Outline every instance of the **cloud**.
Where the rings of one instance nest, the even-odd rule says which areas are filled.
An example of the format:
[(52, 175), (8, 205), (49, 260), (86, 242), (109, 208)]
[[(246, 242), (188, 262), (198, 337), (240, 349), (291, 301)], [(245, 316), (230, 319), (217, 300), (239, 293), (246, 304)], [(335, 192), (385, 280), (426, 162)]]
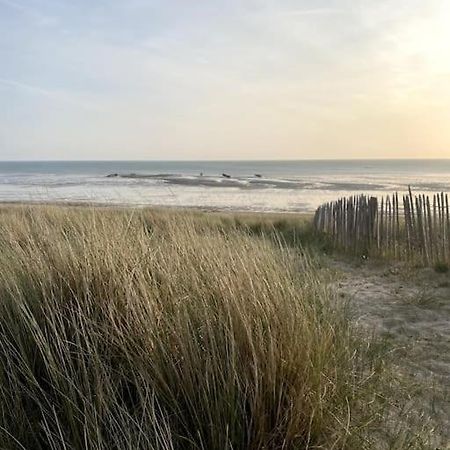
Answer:
[(295, 9), (284, 11), (278, 12), (278, 15), (285, 16), (313, 16), (332, 15), (345, 13), (343, 9), (331, 8), (313, 8), (311, 9)]
[(36, 95), (44, 96), (44, 97), (88, 110), (101, 111), (102, 109), (98, 104), (82, 98), (78, 95), (59, 90), (50, 90), (19, 81), (4, 78), (0, 78), (0, 85), (1, 85), (21, 91)]
[[(344, 150), (357, 155), (364, 136), (386, 148), (400, 147), (405, 134), (392, 136), (396, 124), (403, 130), (410, 123), (411, 139), (426, 142), (411, 111), (430, 123), (429, 128), (437, 133), (439, 124), (450, 114), (448, 85), (450, 36), (447, 25), (450, 12), (444, 0), (430, 0), (432, 5), (416, 0), (362, 0), (356, 4), (350, 0), (240, 0), (190, 3), (183, 0), (115, 0), (90, 3), (86, 0), (1, 0), (0, 58), (3, 62), (0, 78), (0, 95), (8, 98), (0, 103), (0, 113), (9, 121), (0, 134), (9, 137), (12, 148), (20, 133), (12, 130), (28, 130), (31, 125), (22, 119), (31, 115), (36, 122), (34, 146), (54, 148), (65, 147), (78, 157), (79, 149), (96, 152), (97, 157), (117, 157), (124, 148), (130, 148), (130, 157), (147, 157), (167, 151), (168, 156), (198, 157), (209, 152), (216, 158), (237, 156), (252, 157), (263, 147), (280, 156), (294, 156), (297, 148), (332, 155), (335, 143), (339, 142)], [(440, 132), (442, 142), (450, 143), (450, 133)], [(50, 131), (57, 129), (59, 138)]]
[(15, 10), (28, 17), (32, 19), (37, 25), (42, 26), (52, 26), (58, 24), (58, 20), (56, 17), (45, 15), (38, 11), (33, 8), (16, 1), (17, 0), (0, 0), (0, 4)]

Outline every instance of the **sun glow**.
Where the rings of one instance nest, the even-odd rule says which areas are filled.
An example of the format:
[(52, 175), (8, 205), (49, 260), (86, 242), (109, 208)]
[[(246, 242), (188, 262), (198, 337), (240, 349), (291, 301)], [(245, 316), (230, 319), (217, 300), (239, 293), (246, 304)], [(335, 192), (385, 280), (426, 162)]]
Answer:
[(422, 68), (433, 74), (439, 75), (440, 74), (450, 75), (450, 2), (446, 1), (442, 1), (431, 10), (430, 13), (412, 20), (400, 36), (400, 45), (405, 55), (420, 64)]

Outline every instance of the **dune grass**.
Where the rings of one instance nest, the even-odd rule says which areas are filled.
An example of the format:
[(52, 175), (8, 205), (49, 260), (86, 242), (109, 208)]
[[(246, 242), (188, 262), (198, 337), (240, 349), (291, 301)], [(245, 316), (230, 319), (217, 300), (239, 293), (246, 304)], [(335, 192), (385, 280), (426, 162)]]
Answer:
[(344, 308), (337, 303), (305, 251), (300, 248), (301, 238), (308, 235), (307, 223), (296, 230), (287, 221), (258, 225), (228, 217), (187, 213), (141, 212), (41, 207), (20, 207), (0, 209), (0, 440), (2, 449), (120, 449), (220, 449), (379, 449), (374, 439), (383, 426), (382, 366), (370, 341), (362, 341), (352, 328)]

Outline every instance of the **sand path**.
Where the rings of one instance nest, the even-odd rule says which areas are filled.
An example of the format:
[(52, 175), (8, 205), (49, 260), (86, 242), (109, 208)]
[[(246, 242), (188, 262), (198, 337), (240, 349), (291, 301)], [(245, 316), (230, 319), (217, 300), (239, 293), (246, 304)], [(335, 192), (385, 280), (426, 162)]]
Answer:
[(386, 339), (389, 347), (394, 351), (396, 369), (414, 385), (411, 401), (413, 406), (423, 409), (436, 427), (440, 448), (450, 449), (450, 274), (438, 274), (432, 269), (413, 269), (401, 264), (388, 264), (378, 261), (350, 261), (343, 259), (332, 259), (331, 267), (338, 275), (335, 285), (340, 297), (349, 300), (355, 320), (361, 325)]

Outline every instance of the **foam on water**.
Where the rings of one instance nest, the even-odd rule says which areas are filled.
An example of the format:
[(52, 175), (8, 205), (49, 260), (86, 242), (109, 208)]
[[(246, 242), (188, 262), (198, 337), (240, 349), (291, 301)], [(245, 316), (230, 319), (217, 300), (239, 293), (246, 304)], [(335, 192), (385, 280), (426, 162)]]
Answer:
[[(109, 204), (142, 206), (149, 205), (261, 211), (287, 211), (292, 212), (313, 211), (320, 203), (340, 197), (362, 193), (377, 195), (396, 191), (403, 192), (409, 185), (418, 192), (450, 191), (450, 160), (430, 161), (407, 160), (399, 161), (295, 161), (173, 162), (148, 162), (125, 161), (101, 162), (0, 162), (0, 201), (105, 203)], [(230, 174), (229, 179), (221, 174)]]

